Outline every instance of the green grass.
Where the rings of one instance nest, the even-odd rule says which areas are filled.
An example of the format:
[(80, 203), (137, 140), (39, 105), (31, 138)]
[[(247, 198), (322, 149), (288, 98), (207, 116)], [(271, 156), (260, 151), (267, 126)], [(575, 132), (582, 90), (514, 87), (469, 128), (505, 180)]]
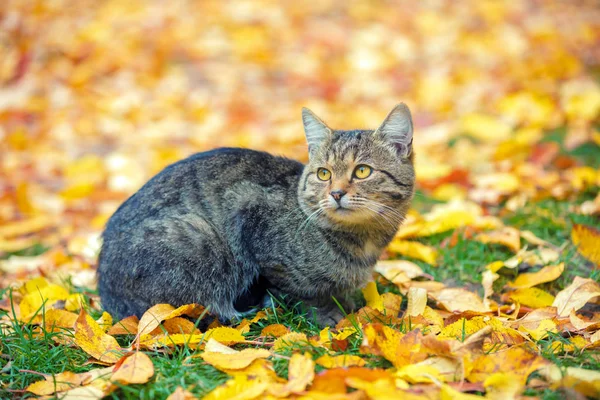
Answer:
[[(98, 367), (87, 363), (89, 357), (79, 348), (57, 344), (55, 340), (59, 335), (73, 335), (67, 332), (51, 333), (34, 326), (2, 322), (0, 333), (0, 398), (27, 398), (32, 396), (22, 390), (41, 376), (28, 370), (46, 374), (55, 374), (66, 371), (83, 372)], [(528, 230), (561, 249), (559, 262), (565, 262), (568, 267), (560, 279), (539, 287), (554, 294), (569, 284), (576, 275), (600, 280), (600, 271), (591, 268), (591, 264), (579, 255), (570, 242), (570, 232), (573, 222), (598, 226), (598, 219), (573, 214), (572, 206), (594, 197), (595, 193), (590, 191), (570, 201), (546, 200), (530, 204), (514, 212), (504, 212), (500, 214), (506, 224), (522, 230)], [(148, 352), (155, 368), (155, 374), (149, 384), (122, 386), (106, 397), (114, 399), (167, 398), (179, 385), (200, 397), (228, 379), (227, 375), (204, 363), (195, 349), (184, 346), (162, 352)], [(435, 279), (451, 286), (464, 286), (482, 294), (481, 275), (487, 264), (497, 260), (506, 260), (514, 254), (504, 246), (483, 244), (460, 236), (455, 247), (442, 247), (443, 242), (452, 234), (448, 232), (421, 239), (423, 243), (436, 247), (440, 253), (439, 267), (433, 267), (419, 260), (412, 260)], [(568, 337), (560, 334), (553, 334), (535, 343), (541, 355), (563, 368), (572, 366), (594, 370), (600, 370), (600, 352), (596, 350), (555, 351), (556, 343), (569, 344)], [(281, 304), (267, 310), (267, 318), (251, 325), (246, 337), (257, 338), (264, 326), (277, 323), (285, 325), (294, 331), (303, 332), (309, 337), (318, 335), (320, 331), (311, 315), (303, 316), (290, 307)], [(314, 359), (326, 353), (324, 349), (307, 343), (296, 343), (272, 360), (275, 371), (281, 377), (287, 378), (288, 358), (295, 351), (308, 351)], [(525, 394), (547, 400), (564, 398), (564, 393), (548, 389), (538, 390), (528, 389)], [(350, 338), (346, 350), (337, 354), (359, 354), (363, 336), (359, 333)], [(390, 368), (391, 364), (381, 356), (362, 355), (370, 368)], [(517, 271), (503, 269), (495, 287), (498, 294), (505, 284), (516, 277)], [(436, 202), (423, 195), (417, 197), (419, 207), (424, 211)], [(65, 283), (72, 293), (83, 293), (86, 298), (94, 292)], [(393, 285), (378, 283), (380, 292), (398, 292), (398, 288)], [(131, 344), (134, 336), (120, 336), (118, 340), (123, 347)], [(32, 255), (44, 251), (42, 247), (37, 246), (20, 255)], [(89, 308), (90, 313), (96, 318), (100, 316), (100, 311)], [(410, 329), (409, 325), (395, 328), (405, 331)], [(541, 266), (533, 266), (529, 271), (534, 271)], [(5, 297), (8, 293), (4, 290), (0, 297)], [(316, 373), (325, 368), (317, 366)], [(407, 305), (404, 298), (403, 309)]]

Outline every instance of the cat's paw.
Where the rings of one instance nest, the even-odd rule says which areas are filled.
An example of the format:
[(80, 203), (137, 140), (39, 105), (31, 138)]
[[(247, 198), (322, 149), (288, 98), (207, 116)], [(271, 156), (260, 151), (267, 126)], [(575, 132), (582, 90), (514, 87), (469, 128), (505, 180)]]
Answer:
[(317, 324), (323, 328), (328, 326), (333, 327), (342, 319), (345, 317), (342, 311), (336, 308), (337, 309), (323, 310), (317, 310), (316, 316)]

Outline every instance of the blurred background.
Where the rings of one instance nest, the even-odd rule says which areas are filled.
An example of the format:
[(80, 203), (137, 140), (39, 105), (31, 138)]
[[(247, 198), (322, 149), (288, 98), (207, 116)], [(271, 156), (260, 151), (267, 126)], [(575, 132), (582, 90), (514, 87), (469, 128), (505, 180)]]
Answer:
[(412, 110), (415, 123), (416, 167), (420, 196), (440, 201), (466, 199), (490, 208), (501, 203), (516, 209), (527, 202), (548, 196), (568, 200), (573, 194), (600, 184), (598, 118), (600, 111), (600, 7), (596, 1), (473, 0), (467, 1), (286, 1), (38, 0), (4, 0), (0, 9), (0, 224), (11, 224), (0, 232), (0, 253), (8, 254), (39, 245), (67, 244), (71, 251), (93, 256), (103, 224), (120, 203), (165, 166), (193, 153), (221, 146), (249, 147), (306, 160), (306, 147), (300, 116), (301, 106), (309, 107), (335, 129), (375, 128), (397, 102), (406, 102)]

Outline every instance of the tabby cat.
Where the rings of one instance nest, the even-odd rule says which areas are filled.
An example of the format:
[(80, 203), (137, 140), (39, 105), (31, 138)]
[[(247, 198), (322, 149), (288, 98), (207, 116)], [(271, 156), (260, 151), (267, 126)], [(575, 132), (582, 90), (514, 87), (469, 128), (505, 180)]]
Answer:
[(333, 297), (349, 312), (353, 306), (348, 295), (369, 281), (374, 264), (403, 221), (413, 195), (415, 181), (412, 146), (413, 126), (409, 109), (400, 103), (390, 113), (377, 130), (333, 130), (308, 109), (303, 109), (302, 115), (309, 153), (308, 165), (257, 151), (235, 148), (223, 148), (197, 154), (169, 166), (153, 178), (123, 204), (108, 221), (103, 237), (98, 269), (99, 291), (104, 308), (117, 318), (133, 315), (139, 316), (156, 303), (169, 303), (175, 306), (192, 303), (205, 305), (222, 320), (229, 320), (254, 307), (263, 305), (273, 296), (308, 306), (320, 326), (335, 325), (343, 316)]

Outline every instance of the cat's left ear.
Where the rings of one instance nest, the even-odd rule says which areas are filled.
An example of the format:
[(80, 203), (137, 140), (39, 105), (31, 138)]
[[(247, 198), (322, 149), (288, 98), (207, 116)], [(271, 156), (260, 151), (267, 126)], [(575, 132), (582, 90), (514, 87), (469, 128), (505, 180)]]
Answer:
[(302, 118), (309, 151), (309, 156), (311, 156), (316, 149), (319, 148), (324, 141), (329, 138), (332, 132), (330, 128), (319, 118), (311, 111), (306, 108), (302, 108)]
[(391, 111), (378, 129), (374, 132), (374, 136), (384, 142), (391, 144), (396, 150), (398, 155), (402, 157), (408, 157), (412, 152), (413, 126), (411, 114), (409, 109), (404, 103), (400, 103)]

